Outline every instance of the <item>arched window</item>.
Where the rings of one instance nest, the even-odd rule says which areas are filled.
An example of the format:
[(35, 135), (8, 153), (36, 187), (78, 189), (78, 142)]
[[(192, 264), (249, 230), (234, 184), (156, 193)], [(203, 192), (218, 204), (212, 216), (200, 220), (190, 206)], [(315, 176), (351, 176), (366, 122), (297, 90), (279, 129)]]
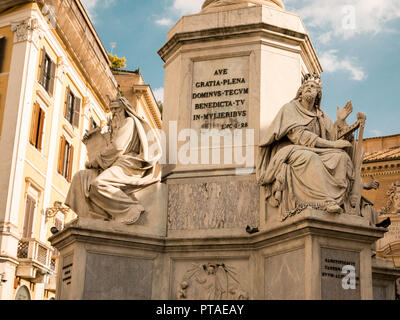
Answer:
[(29, 289), (25, 286), (21, 286), (17, 291), (15, 296), (15, 300), (31, 300), (31, 297)]

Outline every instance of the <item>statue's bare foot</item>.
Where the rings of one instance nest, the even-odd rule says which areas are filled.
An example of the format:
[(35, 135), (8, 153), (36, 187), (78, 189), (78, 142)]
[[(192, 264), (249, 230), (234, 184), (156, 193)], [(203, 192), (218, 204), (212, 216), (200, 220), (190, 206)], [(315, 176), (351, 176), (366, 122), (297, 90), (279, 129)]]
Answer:
[(326, 209), (328, 213), (337, 214), (341, 214), (342, 212), (342, 208), (337, 204), (329, 204)]
[(136, 206), (135, 206), (128, 212), (127, 217), (123, 220), (122, 221), (123, 224), (128, 225), (132, 225), (136, 223), (139, 219), (142, 213), (145, 211), (143, 206), (139, 205), (138, 205)]

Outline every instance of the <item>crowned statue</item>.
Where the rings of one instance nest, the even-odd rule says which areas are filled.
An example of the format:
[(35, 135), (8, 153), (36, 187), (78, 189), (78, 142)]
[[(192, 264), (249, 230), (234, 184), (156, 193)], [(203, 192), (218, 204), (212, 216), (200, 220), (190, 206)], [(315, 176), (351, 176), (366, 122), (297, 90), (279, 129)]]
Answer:
[[(361, 195), (364, 187), (369, 187), (370, 183), (364, 185), (361, 179), (360, 173), (362, 162), (362, 136), (366, 117), (361, 113), (357, 114), (358, 121), (352, 126), (347, 125), (346, 120), (353, 110), (352, 102), (348, 102), (343, 109), (337, 108), (337, 122), (332, 122), (328, 115), (321, 109), (322, 91), (322, 84), (319, 76), (306, 75), (302, 84), (294, 100), (283, 106), (267, 131), (260, 145), (259, 160), (257, 166), (257, 179), (259, 184), (265, 187), (266, 199), (271, 206), (279, 209), (283, 221), (309, 207), (325, 211), (332, 214), (356, 212), (362, 206)], [(353, 138), (355, 130), (361, 131), (358, 139)]]
[[(87, 217), (108, 220), (116, 220), (128, 225), (135, 224), (145, 210), (135, 196), (135, 192), (159, 180), (159, 173), (157, 163), (161, 156), (161, 149), (158, 139), (150, 126), (142, 117), (137, 114), (126, 98), (120, 97), (110, 102), (110, 109), (112, 113), (112, 119), (107, 131), (103, 135), (98, 128), (88, 132), (84, 138), (84, 142), (88, 147), (89, 160), (86, 164), (86, 169), (77, 173), (73, 178), (65, 204), (81, 217)], [(97, 145), (98, 152), (90, 147), (91, 140), (96, 141), (92, 144)], [(154, 139), (154, 143), (150, 146), (149, 140)], [(104, 146), (99, 142), (104, 141)]]

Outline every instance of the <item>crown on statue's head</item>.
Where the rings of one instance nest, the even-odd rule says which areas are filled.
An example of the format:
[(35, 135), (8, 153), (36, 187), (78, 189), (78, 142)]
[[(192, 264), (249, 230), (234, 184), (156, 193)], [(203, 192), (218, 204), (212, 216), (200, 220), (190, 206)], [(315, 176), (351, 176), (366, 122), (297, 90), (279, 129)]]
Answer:
[(302, 84), (304, 84), (309, 81), (312, 81), (318, 83), (321, 87), (322, 85), (322, 80), (320, 76), (314, 73), (315, 74), (306, 74), (303, 78)]

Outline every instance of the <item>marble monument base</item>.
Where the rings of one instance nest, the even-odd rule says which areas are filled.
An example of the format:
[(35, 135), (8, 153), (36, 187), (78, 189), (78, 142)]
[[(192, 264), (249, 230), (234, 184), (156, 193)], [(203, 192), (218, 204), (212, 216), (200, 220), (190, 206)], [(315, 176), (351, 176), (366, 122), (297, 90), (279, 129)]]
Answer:
[(141, 226), (124, 226), (117, 223), (84, 219), (78, 219), (67, 225), (63, 231), (49, 239), (60, 252), (57, 293), (57, 299), (113, 299), (132, 300), (137, 299), (186, 300), (232, 300), (239, 299), (261, 300), (282, 299), (286, 300), (303, 299), (311, 300), (338, 299), (372, 300), (374, 284), (378, 286), (376, 296), (393, 299), (395, 278), (400, 275), (387, 266), (373, 262), (371, 245), (383, 236), (387, 229), (373, 228), (364, 224), (362, 218), (352, 217), (347, 221), (335, 221), (330, 215), (308, 208), (293, 221), (250, 235), (243, 228), (230, 235), (226, 234), (201, 237), (199, 233), (194, 236), (160, 236), (148, 234)]

